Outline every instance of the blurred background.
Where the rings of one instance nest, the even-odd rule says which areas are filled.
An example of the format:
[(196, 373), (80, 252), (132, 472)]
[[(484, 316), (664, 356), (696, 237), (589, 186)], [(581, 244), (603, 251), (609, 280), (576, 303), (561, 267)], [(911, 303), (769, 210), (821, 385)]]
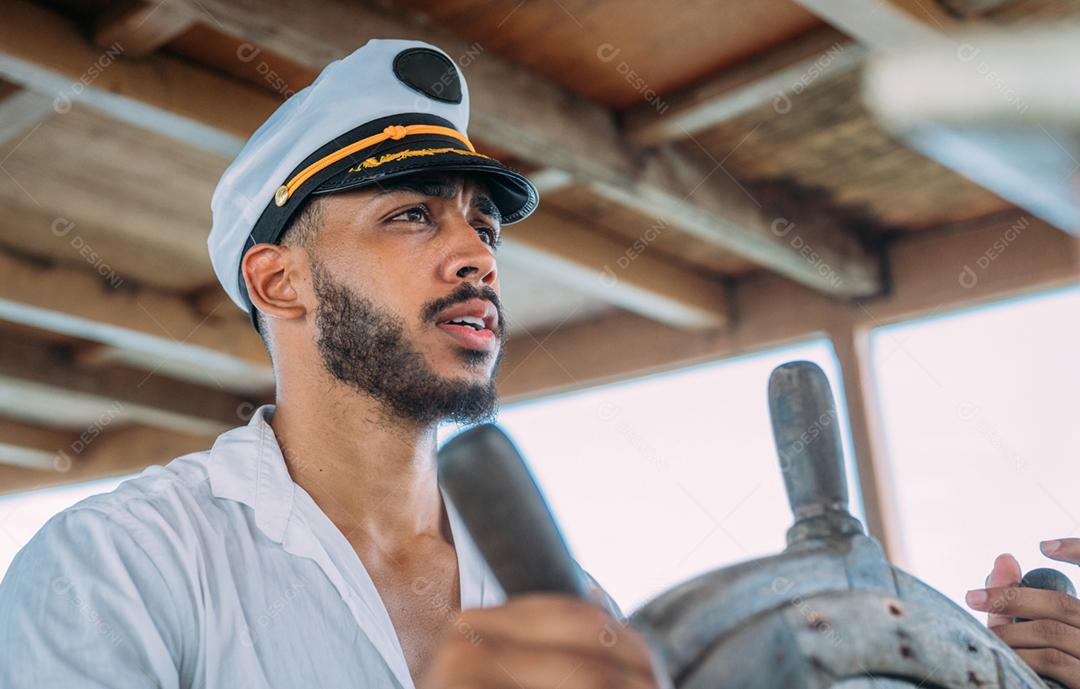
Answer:
[(51, 515), (154, 464), (206, 447), (274, 396), (272, 372), (258, 336), (216, 283), (206, 252), (210, 196), (221, 172), (260, 122), (329, 63), (374, 37), (418, 38), (437, 44), (458, 61), (471, 87), (473, 142), (536, 179), (544, 200), (537, 214), (507, 230), (498, 261), (511, 337), (499, 378), (503, 423), (528, 456), (578, 559), (628, 610), (693, 574), (780, 550), (790, 520), (769, 428), (765, 391), (771, 367), (792, 359), (816, 360), (828, 373), (840, 402), (855, 510), (894, 561), (959, 602), (967, 589), (981, 585), (996, 553), (1014, 552), (1026, 570), (1041, 564), (1038, 540), (1080, 534), (1080, 361), (1080, 137), (1080, 0), (454, 0), (287, 0), (257, 3), (250, 0), (3, 0), (0, 26), (0, 571)]

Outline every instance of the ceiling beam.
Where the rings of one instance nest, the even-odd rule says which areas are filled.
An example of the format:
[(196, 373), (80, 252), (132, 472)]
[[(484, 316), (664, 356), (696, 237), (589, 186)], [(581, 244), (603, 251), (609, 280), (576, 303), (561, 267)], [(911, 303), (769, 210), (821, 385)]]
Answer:
[(878, 294), (883, 290), (879, 257), (865, 247), (844, 225), (841, 218), (788, 219), (781, 217), (763, 205), (725, 170), (720, 162), (705, 154), (695, 157), (674, 153), (670, 147), (662, 146), (649, 152), (640, 164), (640, 180), (626, 185), (586, 182), (587, 187), (599, 197), (676, 228), (700, 241), (720, 247), (814, 290), (835, 297), (857, 297)]
[[(409, 36), (430, 39), (458, 59), (470, 81), (472, 128), (479, 140), (539, 168), (562, 171), (612, 200), (626, 201), (709, 244), (720, 247), (813, 288), (840, 296), (863, 295), (881, 290), (877, 260), (837, 229), (817, 238), (812, 247), (843, 279), (830, 280), (796, 248), (770, 229), (771, 217), (715, 165), (703, 166), (668, 151), (662, 157), (691, 173), (678, 178), (644, 174), (635, 146), (622, 135), (611, 112), (457, 38), (442, 35), (342, 0), (273, 3), (262, 6), (226, 0), (173, 0), (169, 8), (308, 66), (321, 69), (330, 60), (345, 56), (371, 36)], [(137, 62), (91, 47), (68, 20), (22, 0), (14, 0), (5, 10), (5, 21), (0, 30), (0, 74), (36, 89), (55, 94), (57, 99), (79, 100), (127, 121), (231, 156), (280, 102), (271, 94), (175, 59), (155, 54)], [(88, 64), (98, 66), (92, 79), (84, 79)]]
[(76, 346), (31, 338), (24, 334), (0, 329), (0, 388), (4, 393), (0, 401), (0, 415), (19, 418), (40, 414), (46, 418), (59, 420), (79, 418), (79, 410), (90, 408), (110, 410), (110, 418), (186, 433), (216, 435), (243, 421), (243, 412), (257, 405), (249, 398), (168, 378), (161, 374), (116, 366), (83, 368), (79, 363), (82, 359)]
[(45, 95), (25, 89), (19, 89), (14, 92), (0, 99), (0, 145), (22, 138), (32, 131), (42, 121), (56, 113), (53, 106), (53, 99)]
[(197, 20), (185, 14), (173, 11), (168, 2), (143, 3), (138, 0), (130, 0), (113, 5), (95, 24), (93, 43), (103, 48), (119, 46), (128, 58), (140, 58), (151, 54), (193, 26)]
[[(987, 134), (961, 126), (927, 125), (899, 129), (895, 131), (910, 147), (1062, 229), (1080, 235), (1080, 196), (1075, 189), (1073, 154), (1063, 148), (1045, 129), (1030, 136), (1007, 136), (998, 131)], [(796, 0), (803, 6), (874, 50), (902, 57), (913, 49), (936, 50), (949, 56), (949, 67), (959, 64), (970, 72), (970, 78), (986, 82), (997, 73), (993, 60), (1001, 60), (1000, 55), (984, 52), (975, 37), (953, 38), (948, 33), (960, 27), (970, 29), (978, 25), (974, 22), (960, 22), (936, 4), (922, 0)], [(919, 80), (902, 85), (924, 98), (926, 94)], [(1003, 101), (1009, 99), (1010, 84), (1001, 81), (998, 95)], [(888, 113), (883, 113), (882, 124), (889, 126)], [(1057, 159), (1053, 165), (1046, 164), (1047, 157)], [(922, 73), (921, 78), (933, 79), (933, 74)]]
[(687, 139), (701, 132), (724, 124), (740, 116), (771, 105), (777, 115), (784, 115), (792, 106), (792, 101), (814, 82), (847, 73), (861, 65), (867, 53), (865, 48), (831, 27), (821, 27), (787, 42), (775, 49), (739, 63), (714, 75), (703, 82), (681, 92), (663, 96), (668, 107), (661, 113), (647, 104), (631, 110), (623, 115), (624, 128), (631, 139), (640, 144), (649, 146)]
[[(17, 492), (138, 472), (152, 464), (165, 464), (177, 457), (193, 452), (211, 448), (214, 437), (185, 434), (138, 426), (130, 426), (104, 432), (87, 445), (81, 454), (69, 460), (59, 453), (64, 447), (56, 448), (59, 459), (52, 470), (12, 466), (0, 468), (0, 494)], [(11, 425), (0, 421), (0, 443)]]
[(4, 5), (4, 20), (0, 25), (0, 77), (51, 97), (58, 113), (66, 112), (75, 102), (91, 106), (121, 121), (167, 135), (183, 142), (231, 157), (240, 151), (245, 140), (281, 103), (272, 93), (179, 60), (152, 55), (140, 60), (124, 60), (121, 47), (98, 48), (88, 41), (77, 24), (54, 12), (24, 0), (14, 0)]
[[(1035, 34), (1025, 31), (1007, 33), (993, 28), (964, 34), (965, 44), (938, 43), (879, 56), (868, 65), (863, 94), (868, 106), (890, 126), (904, 128), (926, 123), (981, 126), (1043, 127), (1047, 129), (1080, 130), (1080, 92), (1063, 86), (1063, 76), (1080, 72), (1080, 26), (1065, 23), (1062, 27), (1042, 28)], [(1051, 63), (1056, 69), (1045, 69)]]
[(875, 51), (888, 51), (903, 50), (915, 45), (944, 40), (944, 34), (959, 27), (959, 22), (931, 0), (794, 0), (800, 5), (838, 29)]
[(648, 244), (666, 229), (662, 224), (651, 227), (636, 241), (617, 239), (590, 230), (576, 219), (548, 211), (539, 211), (506, 234), (500, 255), (518, 256), (538, 273), (585, 294), (670, 326), (691, 330), (721, 327), (730, 320), (724, 283), (648, 252)]
[(61, 469), (68, 463), (60, 453), (79, 438), (76, 433), (38, 426), (0, 418), (0, 463), (40, 471), (56, 471)]
[[(681, 332), (630, 314), (618, 314), (558, 328), (558, 337), (546, 337), (544, 332), (509, 342), (499, 378), (499, 390), (506, 401), (518, 401), (625, 380), (706, 361), (712, 361), (854, 328), (869, 328), (932, 315), (1061, 286), (1080, 284), (1080, 241), (1029, 216), (1012, 212), (962, 225), (903, 236), (890, 245), (893, 290), (887, 296), (853, 302), (840, 302), (768, 274), (755, 274), (735, 282), (730, 296), (733, 313), (750, 315), (721, 330), (699, 333)], [(616, 349), (594, 347), (599, 340), (621, 343)]]
[(116, 286), (93, 269), (35, 262), (8, 252), (0, 251), (0, 273), (4, 278), (0, 291), (0, 319), (115, 347), (139, 359), (144, 367), (171, 375), (183, 374), (210, 384), (237, 391), (257, 393), (272, 389), (273, 376), (266, 353), (256, 332), (223, 295), (217, 313), (208, 316), (199, 313), (191, 304), (173, 293), (133, 285), (126, 281)]

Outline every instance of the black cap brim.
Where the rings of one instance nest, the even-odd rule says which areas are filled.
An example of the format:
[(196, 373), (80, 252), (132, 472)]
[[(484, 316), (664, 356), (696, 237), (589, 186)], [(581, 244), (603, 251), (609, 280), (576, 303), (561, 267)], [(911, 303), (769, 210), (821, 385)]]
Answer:
[[(348, 167), (320, 184), (309, 193), (319, 195), (357, 189), (420, 173), (437, 172), (474, 176), (483, 182), (505, 225), (517, 222), (531, 214), (539, 202), (538, 191), (529, 179), (494, 159), (476, 155), (464, 150), (449, 147), (444, 140), (436, 146), (410, 147), (385, 156), (406, 154), (368, 169), (356, 165)], [(440, 151), (415, 155), (408, 155), (419, 151)], [(423, 142), (409, 142), (424, 146)]]

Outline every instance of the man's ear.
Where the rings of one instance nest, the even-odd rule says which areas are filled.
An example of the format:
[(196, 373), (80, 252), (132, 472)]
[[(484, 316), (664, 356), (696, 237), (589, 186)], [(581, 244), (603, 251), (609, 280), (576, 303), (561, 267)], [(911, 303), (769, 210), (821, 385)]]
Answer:
[(309, 311), (309, 305), (304, 303), (304, 294), (299, 287), (306, 273), (303, 249), (260, 242), (248, 250), (242, 259), (241, 268), (250, 298), (255, 308), (271, 317), (289, 320), (303, 317)]

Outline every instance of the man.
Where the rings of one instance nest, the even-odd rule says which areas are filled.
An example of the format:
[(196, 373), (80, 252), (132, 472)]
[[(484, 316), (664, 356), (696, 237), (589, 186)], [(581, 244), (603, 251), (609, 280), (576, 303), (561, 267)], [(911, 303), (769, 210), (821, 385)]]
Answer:
[[(966, 603), (975, 610), (988, 613), (988, 626), (1041, 676), (1052, 678), (1068, 689), (1080, 689), (1080, 600), (1064, 593), (1019, 587), (1022, 574), (1019, 563), (1012, 555), (1002, 554), (997, 557), (985, 584), (987, 588), (968, 591)], [(1080, 538), (1046, 540), (1039, 545), (1043, 554), (1055, 560), (1080, 565)], [(1013, 623), (1014, 616), (1027, 621)]]
[(148, 470), (111, 493), (91, 498), (53, 518), (16, 558), (0, 588), (0, 676), (1, 687), (414, 687), (547, 687), (654, 686), (651, 661), (643, 640), (592, 604), (557, 596), (526, 596), (507, 602), (436, 481), (436, 424), (447, 419), (468, 423), (491, 416), (496, 398), (493, 382), (506, 333), (494, 256), (503, 226), (528, 216), (539, 200), (528, 179), (475, 150), (466, 135), (469, 99), (466, 85), (453, 61), (435, 47), (411, 41), (374, 41), (325, 69), (315, 83), (292, 97), (256, 132), (222, 178), (212, 200), (211, 260), (225, 291), (251, 318), (268, 346), (277, 382), (276, 404), (256, 409), (249, 424), (221, 435), (212, 448)]

